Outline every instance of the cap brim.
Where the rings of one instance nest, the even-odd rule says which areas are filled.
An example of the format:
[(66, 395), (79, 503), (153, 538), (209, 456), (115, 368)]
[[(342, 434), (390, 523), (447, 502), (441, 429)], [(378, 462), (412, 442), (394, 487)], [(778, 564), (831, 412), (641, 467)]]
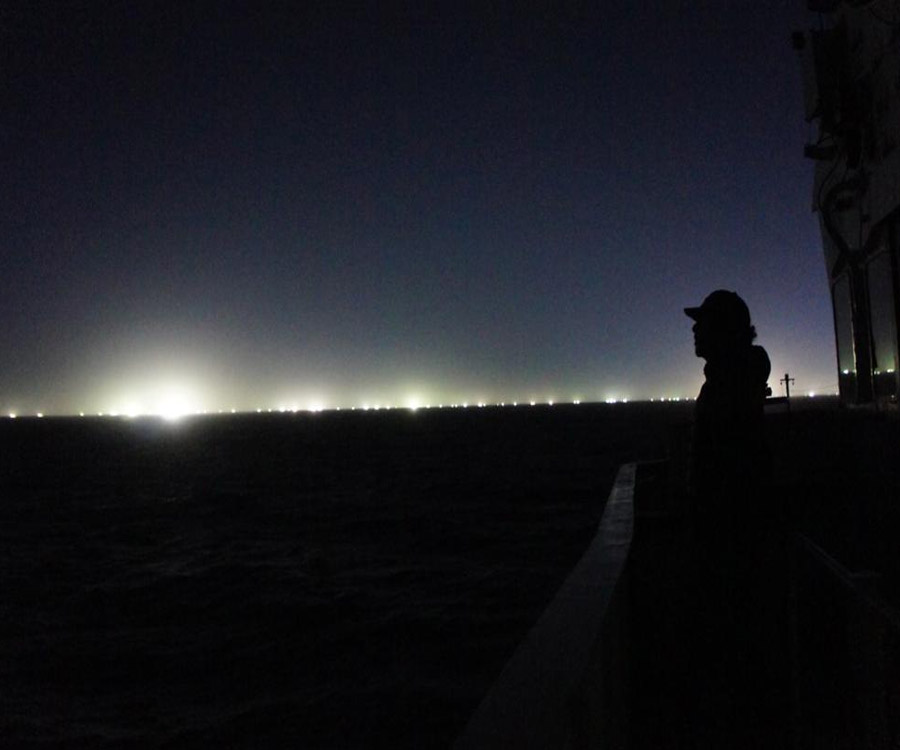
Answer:
[(699, 320), (701, 313), (701, 307), (689, 307), (684, 309), (684, 311), (687, 316), (695, 320)]

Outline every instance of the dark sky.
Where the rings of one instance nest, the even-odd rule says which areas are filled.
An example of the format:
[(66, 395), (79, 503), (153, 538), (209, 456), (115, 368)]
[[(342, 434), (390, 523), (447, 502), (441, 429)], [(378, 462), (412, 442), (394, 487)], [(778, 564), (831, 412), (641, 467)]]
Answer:
[(814, 23), (800, 0), (676, 2), (518, 3), (333, 3), (145, 2), (6, 3), (0, 13), (0, 219), (2, 230), (0, 410), (21, 412), (150, 411), (179, 405), (207, 409), (383, 403), (641, 398), (696, 395), (702, 376), (683, 309), (719, 286), (737, 290), (747, 301), (774, 366), (771, 386), (789, 369), (800, 392), (836, 388), (830, 305), (815, 216), (811, 211), (811, 163), (801, 158), (809, 127), (803, 122), (801, 80), (789, 32)]

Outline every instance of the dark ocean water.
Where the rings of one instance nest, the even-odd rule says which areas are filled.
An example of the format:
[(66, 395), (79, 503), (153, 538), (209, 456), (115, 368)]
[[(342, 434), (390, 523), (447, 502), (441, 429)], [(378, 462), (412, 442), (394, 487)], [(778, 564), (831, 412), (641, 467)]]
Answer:
[(178, 423), (89, 419), (2, 420), (0, 433), (0, 747), (150, 747), (447, 748), (592, 538), (619, 463), (663, 454), (674, 426), (686, 421), (685, 405), (628, 405), (398, 412), (360, 412), (195, 418)]

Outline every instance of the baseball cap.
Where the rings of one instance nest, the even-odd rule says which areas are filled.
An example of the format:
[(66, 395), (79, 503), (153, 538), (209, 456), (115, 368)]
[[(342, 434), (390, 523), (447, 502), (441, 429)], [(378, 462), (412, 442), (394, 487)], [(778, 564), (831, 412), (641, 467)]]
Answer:
[(684, 308), (684, 313), (694, 320), (707, 320), (736, 327), (750, 326), (751, 322), (749, 310), (743, 299), (735, 292), (721, 289), (713, 292), (707, 296), (699, 307), (690, 307)]

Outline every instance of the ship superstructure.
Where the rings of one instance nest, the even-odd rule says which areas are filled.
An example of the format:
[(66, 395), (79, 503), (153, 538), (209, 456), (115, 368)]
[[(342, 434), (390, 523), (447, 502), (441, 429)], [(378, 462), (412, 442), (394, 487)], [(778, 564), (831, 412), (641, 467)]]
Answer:
[(833, 302), (839, 388), (842, 401), (849, 404), (895, 404), (898, 392), (898, 333), (900, 316), (900, 138), (900, 0), (808, 0), (808, 9), (818, 14), (817, 29), (794, 33), (794, 44), (801, 57), (804, 73), (806, 121), (817, 123), (817, 137), (805, 147), (805, 155), (816, 162), (812, 207), (819, 215), (826, 266)]

